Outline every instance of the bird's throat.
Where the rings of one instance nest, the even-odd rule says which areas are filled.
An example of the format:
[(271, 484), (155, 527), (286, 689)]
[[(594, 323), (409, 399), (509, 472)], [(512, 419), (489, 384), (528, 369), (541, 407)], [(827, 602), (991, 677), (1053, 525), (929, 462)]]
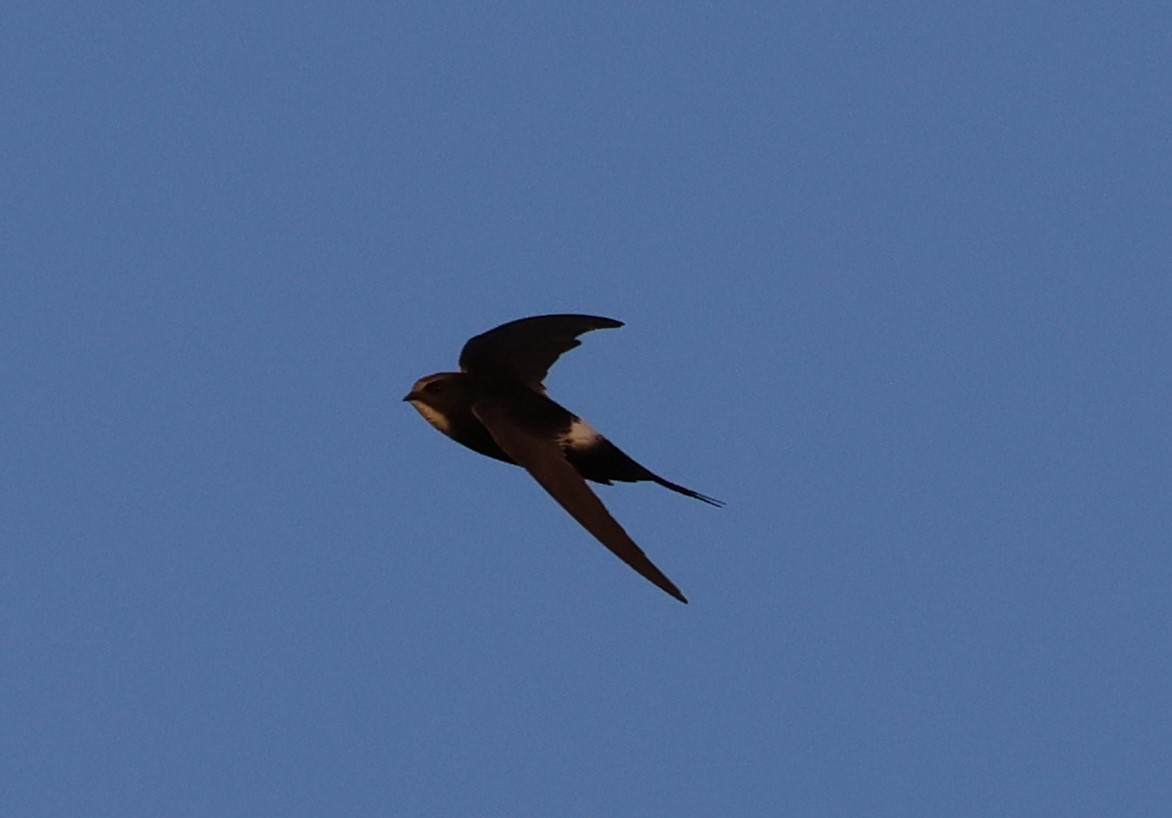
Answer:
[(451, 436), (451, 424), (447, 416), (428, 405), (416, 400), (411, 400), (410, 403), (421, 415), (427, 422), (446, 436)]

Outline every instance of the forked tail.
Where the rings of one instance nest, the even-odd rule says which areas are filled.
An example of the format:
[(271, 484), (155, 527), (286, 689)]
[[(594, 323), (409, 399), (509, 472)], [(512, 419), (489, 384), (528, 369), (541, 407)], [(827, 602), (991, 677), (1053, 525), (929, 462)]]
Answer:
[(652, 480), (659, 485), (678, 493), (701, 501), (716, 507), (722, 507), (726, 504), (724, 502), (671, 482), (656, 475), (652, 475)]

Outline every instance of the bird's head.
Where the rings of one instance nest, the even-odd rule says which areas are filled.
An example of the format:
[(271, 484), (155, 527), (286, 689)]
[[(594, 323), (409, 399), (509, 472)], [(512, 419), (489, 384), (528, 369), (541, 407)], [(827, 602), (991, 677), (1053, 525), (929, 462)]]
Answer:
[(465, 381), (467, 376), (463, 373), (438, 373), (419, 379), (403, 399), (408, 402), (433, 426), (446, 435), (450, 435), (452, 428), (452, 418), (470, 413), (471, 401)]

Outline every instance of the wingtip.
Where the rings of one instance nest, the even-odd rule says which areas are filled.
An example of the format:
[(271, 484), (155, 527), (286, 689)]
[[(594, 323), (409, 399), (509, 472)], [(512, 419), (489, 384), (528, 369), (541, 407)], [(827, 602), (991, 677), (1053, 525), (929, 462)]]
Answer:
[(590, 315), (579, 316), (594, 323), (593, 329), (600, 329), (619, 328), (625, 325), (623, 321), (606, 316)]

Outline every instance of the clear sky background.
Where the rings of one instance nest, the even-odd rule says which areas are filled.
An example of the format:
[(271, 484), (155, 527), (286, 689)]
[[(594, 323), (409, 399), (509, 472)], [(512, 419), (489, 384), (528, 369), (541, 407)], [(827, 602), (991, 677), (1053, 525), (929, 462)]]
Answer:
[[(88, 3), (13, 1), (0, 12), (0, 342), (0, 814), (8, 816), (401, 816), (1172, 815), (1172, 196), (1172, 12), (1166, 2), (1080, 3)], [(611, 510), (693, 603), (684, 607), (628, 570), (573, 523), (521, 470), (477, 456), (441, 437), (400, 400), (417, 376), (452, 368), (466, 338), (517, 316), (568, 311), (615, 316), (627, 326), (590, 335), (551, 372), (550, 393), (664, 476), (729, 502), (718, 510), (647, 484), (598, 488)]]

